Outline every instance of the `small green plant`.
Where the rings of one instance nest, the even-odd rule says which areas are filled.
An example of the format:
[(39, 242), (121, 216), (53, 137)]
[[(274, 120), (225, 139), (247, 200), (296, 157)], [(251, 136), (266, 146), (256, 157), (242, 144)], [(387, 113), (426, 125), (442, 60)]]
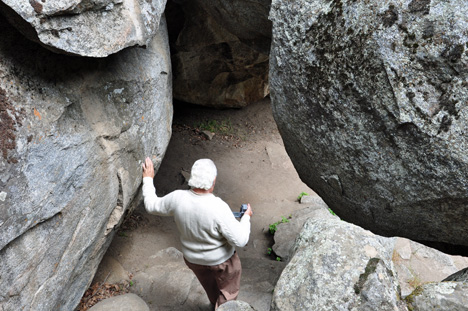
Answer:
[(328, 210), (332, 215), (336, 216), (336, 214), (330, 209), (332, 208), (328, 208)]
[(277, 225), (280, 223), (278, 222), (274, 223), (269, 225), (269, 230), (270, 234), (274, 235), (277, 230)]
[(130, 281), (129, 284), (130, 287), (134, 285), (133, 281)]
[(275, 258), (276, 261), (282, 261), (281, 257), (276, 255), (272, 249), (273, 248), (267, 248), (267, 254), (272, 257)]
[(119, 236), (124, 237), (128, 237), (128, 234), (124, 231), (119, 231), (118, 234)]
[[(277, 226), (281, 223), (285, 223), (289, 222), (289, 219), (287, 219), (286, 217), (282, 216), (282, 219), (279, 221), (269, 225), (269, 230), (270, 234), (274, 235), (275, 234), (277, 230)], [(291, 217), (291, 215), (290, 214), (289, 218)]]
[(297, 199), (299, 202), (303, 196), (308, 196), (309, 194), (305, 192), (301, 192), (299, 196), (298, 195)]
[(195, 125), (195, 127), (202, 131), (206, 130), (210, 132), (215, 133), (226, 135), (232, 135), (234, 134), (234, 130), (230, 120), (216, 121), (218, 120), (207, 120)]

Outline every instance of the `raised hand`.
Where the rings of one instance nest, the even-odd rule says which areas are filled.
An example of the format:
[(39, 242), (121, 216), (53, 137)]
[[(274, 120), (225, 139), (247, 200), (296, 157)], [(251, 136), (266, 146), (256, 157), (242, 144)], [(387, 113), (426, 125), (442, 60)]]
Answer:
[(143, 173), (143, 178), (145, 177), (149, 177), (154, 178), (154, 168), (152, 160), (148, 157), (147, 157), (142, 165)]

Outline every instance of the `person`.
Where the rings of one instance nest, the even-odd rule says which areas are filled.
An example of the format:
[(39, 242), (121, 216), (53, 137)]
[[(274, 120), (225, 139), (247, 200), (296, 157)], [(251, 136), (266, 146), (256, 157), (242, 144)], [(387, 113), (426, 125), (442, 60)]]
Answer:
[(154, 173), (154, 167), (150, 158), (146, 158), (142, 166), (143, 170), (143, 195), (145, 208), (148, 213), (163, 216), (173, 216), (180, 235), (180, 239), (185, 263), (192, 270), (203, 287), (209, 299), (215, 310), (222, 304), (228, 301), (237, 299), (240, 289), (241, 263), (234, 247), (243, 247), (248, 243), (250, 232), (250, 219), (253, 214), (250, 204), (240, 221), (235, 218), (227, 203), (213, 194), (217, 175), (217, 168), (211, 159), (200, 159), (193, 164), (189, 181), (190, 190), (176, 190), (162, 197), (158, 197), (153, 183)]

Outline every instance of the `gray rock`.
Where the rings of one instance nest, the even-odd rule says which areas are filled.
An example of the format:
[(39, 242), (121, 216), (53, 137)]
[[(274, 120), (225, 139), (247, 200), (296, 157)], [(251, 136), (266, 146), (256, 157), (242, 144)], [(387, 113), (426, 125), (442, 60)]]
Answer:
[(273, 0), (270, 15), (273, 25), (273, 35), (270, 59), (270, 82), (273, 112), (286, 148), (302, 180), (319, 194), (333, 211), (342, 218), (379, 234), (389, 236), (403, 236), (414, 240), (443, 242), (459, 245), (468, 245), (468, 230), (466, 212), (468, 208), (468, 138), (466, 131), (468, 120), (468, 76), (467, 29), (468, 3), (462, 0), (450, 1), (334, 1), (330, 2), (297, 0), (288, 2)]
[(217, 310), (218, 311), (255, 311), (255, 310), (252, 306), (245, 302), (243, 301), (238, 300), (234, 301), (229, 301), (221, 305)]
[(173, 247), (171, 247), (157, 253), (149, 259), (154, 265), (145, 268), (134, 274), (133, 278), (134, 286), (130, 287), (131, 291), (141, 297), (151, 306), (152, 310), (197, 310), (201, 307), (205, 310), (210, 310), (210, 303), (205, 292), (192, 271), (188, 268), (184, 262), (182, 253)]
[(462, 282), (468, 282), (468, 267), (450, 275), (446, 278), (441, 281), (443, 282), (449, 281)]
[(146, 156), (153, 157), (157, 169), (170, 139), (172, 118), (171, 75), (168, 42), (164, 18), (159, 26), (160, 31), (146, 49), (132, 48), (104, 59), (79, 58), (55, 54), (25, 39), (3, 19), (0, 19), (0, 87), (1, 135), (0, 189), (7, 194), (4, 201), (0, 201), (0, 263), (0, 309), (7, 310), (29, 309), (33, 305), (35, 310), (73, 310), (90, 283), (98, 265), (124, 215), (141, 202), (141, 161)]
[(319, 205), (323, 205), (326, 207), (327, 207), (325, 202), (324, 202), (322, 198), (315, 194), (316, 195), (303, 195), (300, 199), (300, 203), (303, 204), (310, 204)]
[(440, 283), (432, 283), (423, 285), (415, 291), (412, 295), (407, 298), (408, 304), (411, 308), (412, 311), (425, 311), (429, 310), (446, 311), (464, 311), (468, 310), (468, 282), (442, 282)]
[(405, 297), (409, 295), (420, 285), (430, 282), (438, 282), (460, 270), (462, 268), (468, 266), (468, 257), (456, 256), (452, 256), (421, 244), (404, 238), (397, 238), (395, 244), (392, 257), (393, 263), (398, 276), (402, 296)]
[(145, 46), (149, 45), (153, 37), (157, 33), (162, 13), (163, 14), (166, 2), (165, 0), (101, 0), (94, 1), (84, 0), (56, 0), (52, 1), (30, 0), (0, 0), (0, 9), (9, 20), (15, 26), (30, 39), (40, 43), (51, 50), (69, 54), (93, 57), (104, 57), (117, 52), (127, 47), (136, 45)]
[(317, 195), (315, 204), (310, 203), (308, 207), (304, 209), (293, 212), (288, 222), (278, 224), (276, 232), (274, 236), (274, 244), (272, 248), (276, 255), (282, 258), (282, 260), (287, 262), (293, 256), (294, 244), (296, 238), (302, 229), (305, 222), (309, 219), (329, 219), (337, 216), (333, 216), (328, 210), (325, 204)]
[[(250, 44), (249, 34), (254, 32), (242, 31), (245, 41), (222, 26), (225, 24), (236, 25), (239, 30), (249, 26), (243, 26), (234, 21), (240, 16), (242, 20), (250, 18), (251, 14), (255, 14), (255, 10), (246, 15), (250, 8), (257, 8), (258, 2), (254, 1), (235, 1), (239, 4), (229, 4), (225, 1), (223, 5), (215, 5), (219, 2), (203, 1), (184, 1), (181, 6), (168, 12), (169, 26), (170, 32), (172, 25), (174, 41), (171, 46), (174, 76), (174, 98), (187, 102), (200, 105), (221, 108), (235, 107), (239, 108), (262, 99), (269, 93), (268, 84), (268, 53), (259, 51)], [(231, 11), (226, 15), (227, 7), (244, 8), (240, 11)], [(266, 19), (267, 13), (266, 7), (262, 5), (263, 18)], [(218, 13), (214, 18), (210, 13), (214, 11)], [(257, 16), (257, 21), (262, 20), (262, 16)], [(255, 22), (252, 22), (250, 27), (255, 27)], [(224, 20), (224, 24), (219, 24), (220, 20)], [(203, 10), (205, 6), (209, 11)]]
[(305, 223), (304, 227), (296, 241), (294, 248), (295, 252), (293, 257), (283, 272), (274, 291), (271, 310), (388, 310), (405, 310), (401, 303), (397, 279), (391, 260), (393, 246), (396, 239), (380, 237), (351, 224), (335, 219), (310, 219)]
[(134, 294), (131, 293), (112, 297), (101, 301), (89, 309), (89, 311), (150, 311), (149, 307), (141, 298)]
[[(381, 240), (388, 239), (392, 248), (385, 251), (392, 254), (391, 263), (387, 261), (387, 265), (393, 265), (395, 273), (393, 282), (397, 282), (398, 286), (401, 290), (401, 297), (406, 297), (413, 293), (420, 285), (432, 282), (437, 282), (444, 278), (446, 278), (442, 281), (465, 281), (467, 268), (460, 270), (460, 268), (468, 266), (468, 257), (452, 256), (413, 241), (403, 238), (391, 238), (377, 237)], [(303, 224), (309, 220), (319, 221), (330, 219), (338, 219), (328, 212), (326, 205), (322, 203), (317, 206), (313, 205), (307, 208), (294, 212), (288, 222), (279, 224), (274, 237), (275, 241), (273, 248), (276, 254), (281, 257), (283, 261), (288, 261), (290, 257), (294, 255), (295, 240), (301, 231)], [(383, 300), (388, 298), (382, 297), (377, 295), (381, 289), (381, 285), (372, 283), (365, 286), (368, 290), (377, 289), (379, 290), (369, 293), (364, 292), (363, 301), (373, 300), (371, 307), (379, 299)], [(380, 268), (382, 276), (386, 273), (380, 261), (369, 260), (370, 268), (376, 271)], [(401, 301), (396, 304), (399, 308), (404, 310), (404, 303)], [(346, 258), (350, 257), (347, 252), (341, 252), (341, 256)], [(366, 309), (365, 304), (360, 307)], [(345, 244), (347, 239), (343, 239)], [(368, 298), (373, 295), (372, 299)], [(355, 238), (359, 239), (359, 235)]]
[(99, 282), (104, 283), (110, 283), (112, 284), (117, 283), (121, 283), (126, 281), (130, 281), (129, 274), (117, 260), (106, 253), (106, 254), (101, 261), (99, 265), (96, 273), (92, 282), (93, 283)]
[(205, 130), (201, 132), (202, 136), (209, 140), (212, 140), (215, 135), (215, 133)]
[[(262, 260), (257, 257), (248, 258), (249, 251), (244, 250), (244, 254), (240, 253), (242, 266), (242, 273), (240, 293), (239, 292), (238, 300), (248, 302), (253, 309), (260, 311), (265, 311), (270, 310), (274, 287), (281, 273), (287, 264), (284, 261)], [(261, 275), (257, 271), (262, 271)]]

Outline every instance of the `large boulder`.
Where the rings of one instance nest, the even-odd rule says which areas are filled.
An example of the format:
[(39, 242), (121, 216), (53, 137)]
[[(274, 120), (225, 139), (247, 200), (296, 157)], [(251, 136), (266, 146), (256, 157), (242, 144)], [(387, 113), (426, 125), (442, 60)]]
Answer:
[(52, 1), (38, 0), (0, 0), (0, 7), (6, 14), (8, 19), (25, 35), (30, 39), (39, 42), (49, 49), (69, 54), (93, 57), (104, 57), (117, 52), (127, 47), (137, 45), (144, 46), (148, 45), (158, 30), (160, 19), (165, 8), (166, 0), (56, 0)]
[(274, 245), (271, 247), (275, 254), (280, 257), (282, 261), (288, 262), (293, 255), (294, 245), (294, 241), (301, 231), (306, 221), (311, 218), (316, 219), (328, 219), (336, 217), (330, 213), (327, 206), (320, 197), (315, 194), (310, 196), (303, 196), (301, 199), (301, 204), (307, 204), (306, 208), (294, 211), (287, 222), (282, 222), (277, 225), (277, 230), (274, 235)]
[(211, 305), (207, 296), (202, 286), (197, 279), (195, 275), (187, 266), (184, 261), (182, 253), (173, 247), (169, 247), (158, 252), (147, 259), (152, 265), (146, 265), (139, 271), (135, 273), (133, 279), (134, 285), (129, 289), (134, 293), (143, 298), (152, 308), (152, 310), (185, 310), (189, 311), (196, 310), (207, 310), (211, 309)]
[(289, 310), (375, 310), (386, 311), (405, 310), (406, 306), (400, 298), (400, 293), (395, 271), (391, 261), (394, 239), (377, 236), (357, 226), (335, 219), (310, 219), (305, 224), (294, 245), (294, 256), (286, 267), (277, 283), (274, 293), (271, 311)]
[(333, 211), (342, 218), (383, 235), (408, 237), (414, 240), (440, 242), (468, 246), (468, 105), (468, 27), (468, 3), (462, 0), (446, 1), (433, 0), (393, 1), (347, 1), (296, 0), (287, 2), (274, 0), (270, 14), (273, 25), (273, 39), (270, 60), (270, 81), (273, 112), (288, 152), (302, 180), (318, 193)]
[[(270, 42), (269, 33), (271, 25), (267, 19), (268, 15), (268, 5), (262, 1), (238, 1), (236, 6), (221, 0), (217, 6), (218, 1), (183, 1), (180, 5), (173, 3), (168, 3), (168, 23), (171, 39), (171, 48), (174, 76), (174, 98), (183, 101), (200, 105), (221, 108), (242, 107), (262, 99), (269, 93), (268, 84), (268, 51), (266, 42)], [(238, 21), (253, 20), (250, 24), (243, 25)], [(231, 32), (233, 25), (237, 25), (237, 32)], [(255, 21), (251, 15), (258, 16)]]
[(146, 156), (152, 156), (158, 166), (171, 136), (172, 106), (171, 69), (167, 33), (164, 18), (160, 23), (158, 32), (146, 49), (131, 48), (103, 59), (81, 58), (55, 54), (24, 38), (4, 20), (0, 19), (0, 114), (1, 121), (0, 204), (0, 263), (0, 310), (73, 310), (91, 281), (98, 265), (124, 215), (141, 201), (141, 161)]
[[(292, 258), (284, 270), (275, 288), (271, 310), (360, 310), (406, 310), (408, 305), (410, 309), (419, 306), (420, 310), (467, 310), (459, 307), (466, 306), (466, 269), (459, 269), (468, 265), (468, 257), (451, 256), (416, 242), (401, 238), (388, 238), (376, 235), (359, 227), (340, 220), (330, 214), (322, 215), (315, 213), (319, 208), (307, 208), (302, 211), (310, 215), (296, 239), (288, 241), (292, 246)], [(294, 230), (294, 226), (288, 222), (278, 227), (277, 232)], [(433, 306), (444, 306), (439, 309)]]

